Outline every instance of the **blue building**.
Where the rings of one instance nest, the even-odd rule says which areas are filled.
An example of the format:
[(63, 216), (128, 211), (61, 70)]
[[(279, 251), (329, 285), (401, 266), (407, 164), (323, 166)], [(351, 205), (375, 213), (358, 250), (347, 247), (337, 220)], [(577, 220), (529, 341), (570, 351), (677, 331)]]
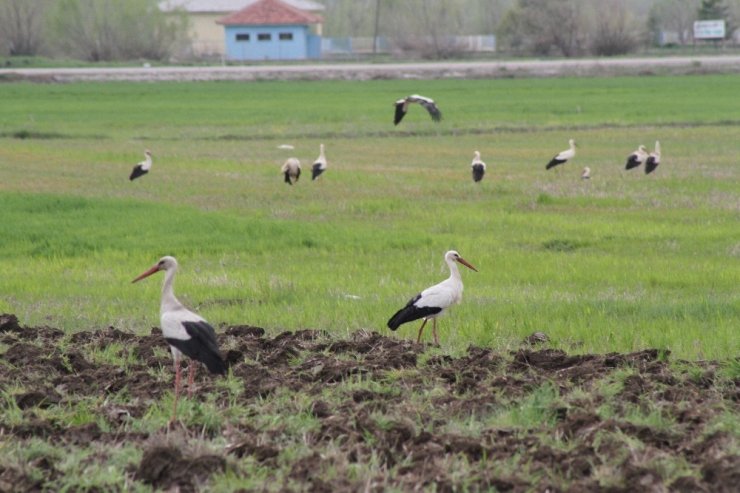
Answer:
[(243, 9), (222, 18), (217, 23), (224, 25), (226, 56), (228, 60), (242, 61), (269, 60), (295, 60), (319, 58), (321, 53), (321, 39), (320, 32), (322, 17), (296, 8), (280, 0), (258, 0)]

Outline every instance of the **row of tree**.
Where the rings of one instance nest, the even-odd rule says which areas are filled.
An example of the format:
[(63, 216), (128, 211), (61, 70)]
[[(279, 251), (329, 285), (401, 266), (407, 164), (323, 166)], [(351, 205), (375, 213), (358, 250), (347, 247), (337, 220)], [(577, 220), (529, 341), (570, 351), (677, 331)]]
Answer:
[[(690, 41), (693, 22), (698, 19), (725, 19), (728, 38), (733, 33), (736, 19), (740, 19), (740, 0), (322, 0), (326, 8), (324, 15), (324, 36), (385, 37), (397, 51), (414, 51), (425, 56), (440, 58), (457, 54), (454, 35), (496, 34), (499, 49), (522, 54), (575, 56), (585, 54), (608, 55), (624, 54), (657, 40), (660, 33), (672, 32), (679, 44)], [(169, 59), (175, 54), (184, 52), (188, 42), (188, 19), (185, 13), (164, 13), (159, 8), (160, 0), (0, 0), (0, 54), (65, 56), (94, 61), (122, 59)]]
[(178, 15), (167, 15), (159, 9), (157, 0), (0, 0), (0, 54), (33, 56), (40, 54), (69, 57), (92, 61), (128, 59), (167, 59), (187, 42), (188, 22), (183, 12)]

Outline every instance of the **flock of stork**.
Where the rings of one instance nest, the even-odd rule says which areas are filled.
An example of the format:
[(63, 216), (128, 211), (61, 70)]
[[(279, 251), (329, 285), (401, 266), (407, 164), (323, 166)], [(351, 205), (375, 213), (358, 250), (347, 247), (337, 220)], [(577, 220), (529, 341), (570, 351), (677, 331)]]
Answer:
[[(131, 281), (137, 282), (160, 271), (164, 271), (160, 310), (161, 329), (165, 340), (169, 344), (175, 367), (175, 395), (172, 421), (176, 420), (177, 406), (181, 384), (181, 361), (184, 355), (191, 359), (188, 372), (188, 395), (192, 397), (195, 372), (199, 364), (203, 363), (210, 372), (216, 374), (226, 374), (227, 367), (218, 346), (215, 330), (205, 319), (185, 307), (174, 295), (173, 282), (179, 265), (174, 257), (164, 256), (153, 266)], [(387, 324), (390, 329), (396, 331), (400, 325), (421, 319), (422, 323), (417, 333), (417, 344), (421, 341), (422, 334), (427, 321), (432, 320), (433, 326), (432, 331), (435, 344), (439, 344), (436, 321), (448, 308), (462, 300), (463, 285), (457, 262), (476, 272), (476, 268), (460, 256), (458, 252), (450, 250), (443, 256), (451, 274), (447, 279), (418, 293), (390, 318)], [(395, 101), (394, 124), (398, 124), (404, 117), (411, 103), (418, 103), (426, 109), (435, 122), (439, 122), (443, 116), (432, 99), (418, 95), (412, 95)], [(627, 158), (626, 170), (637, 168), (644, 163), (646, 175), (653, 172), (660, 163), (660, 144), (656, 140), (654, 152), (648, 153), (643, 144)], [(299, 179), (301, 172), (300, 161), (292, 156), (281, 167), (285, 182), (291, 185)], [(570, 138), (569, 148), (555, 155), (546, 166), (547, 170), (566, 163), (576, 155), (576, 142)], [(148, 148), (145, 152), (145, 160), (135, 166), (129, 177), (131, 181), (148, 173), (152, 165), (152, 155)], [(481, 160), (479, 151), (475, 151), (471, 165), (473, 180), (478, 183), (485, 176), (486, 164)], [(324, 145), (320, 143), (320, 153), (312, 167), (312, 180), (317, 179), (327, 168)], [(585, 166), (581, 178), (590, 179), (590, 169)]]

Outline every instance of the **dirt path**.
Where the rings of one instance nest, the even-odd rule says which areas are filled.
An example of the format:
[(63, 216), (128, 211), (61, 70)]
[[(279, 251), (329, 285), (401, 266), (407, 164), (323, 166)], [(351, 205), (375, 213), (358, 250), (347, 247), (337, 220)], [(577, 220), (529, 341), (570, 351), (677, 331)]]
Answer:
[[(471, 346), (464, 355), (450, 356), (432, 347), (361, 331), (346, 339), (334, 339), (321, 331), (307, 330), (266, 337), (264, 329), (246, 326), (222, 327), (218, 337), (231, 369), (228, 381), (200, 374), (198, 397), (183, 402), (184, 423), (172, 430), (152, 422), (171, 392), (171, 360), (158, 328), (146, 337), (111, 329), (66, 335), (57, 329), (22, 327), (13, 315), (0, 315), (0, 344), (5, 348), (0, 365), (0, 389), (10, 389), (1, 404), (0, 446), (32, 451), (28, 456), (0, 454), (0, 491), (48, 491), (79, 484), (79, 470), (93, 471), (129, 461), (118, 483), (97, 485), (99, 489), (125, 489), (141, 483), (168, 490), (196, 491), (224, 472), (255, 487), (244, 491), (377, 491), (434, 488), (438, 491), (643, 491), (730, 492), (740, 481), (737, 416), (740, 411), (740, 378), (727, 375), (717, 362), (671, 362), (667, 356), (651, 349), (628, 354), (570, 354), (525, 344), (511, 353)], [(111, 468), (99, 480), (116, 481)], [(78, 470), (69, 457), (82, 457)], [(126, 363), (105, 362), (103, 354)], [(123, 459), (115, 455), (133, 447)]]
[(190, 81), (235, 80), (247, 81), (262, 80), (358, 80), (381, 79), (489, 78), (568, 76), (592, 75), (597, 76), (671, 73), (676, 74), (726, 72), (740, 73), (740, 55), (721, 56), (578, 59), (568, 60), (484, 61), (368, 64), (362, 63), (309, 64), (189, 67), (92, 68), (0, 69), (0, 80), (25, 80), (45, 82), (106, 81)]

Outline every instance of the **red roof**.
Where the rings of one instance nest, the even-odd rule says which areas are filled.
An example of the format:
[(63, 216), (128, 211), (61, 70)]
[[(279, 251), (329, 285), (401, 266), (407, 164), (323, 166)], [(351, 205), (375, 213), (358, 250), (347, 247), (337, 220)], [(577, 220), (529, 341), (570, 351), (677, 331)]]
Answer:
[(293, 7), (279, 0), (258, 0), (258, 1), (243, 9), (228, 15), (217, 21), (219, 24), (228, 25), (302, 25), (318, 23), (322, 22), (322, 17)]

